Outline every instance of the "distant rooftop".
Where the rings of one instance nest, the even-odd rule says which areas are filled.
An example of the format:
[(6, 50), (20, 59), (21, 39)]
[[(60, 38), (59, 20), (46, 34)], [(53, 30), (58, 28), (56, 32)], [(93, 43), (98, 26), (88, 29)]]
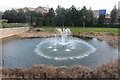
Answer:
[(50, 8), (48, 7), (44, 7), (40, 6), (38, 7), (33, 11), (40, 12), (47, 13), (48, 12)]
[(26, 10), (34, 11), (35, 9), (36, 8), (28, 7), (24, 7), (25, 11)]

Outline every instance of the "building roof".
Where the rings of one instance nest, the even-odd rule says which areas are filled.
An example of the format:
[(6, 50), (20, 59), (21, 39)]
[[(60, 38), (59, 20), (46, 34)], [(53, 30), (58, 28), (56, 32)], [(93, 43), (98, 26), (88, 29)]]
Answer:
[(27, 10), (34, 11), (35, 9), (36, 8), (29, 7), (25, 7), (22, 9)]
[(47, 13), (49, 10), (49, 8), (48, 7), (44, 7), (41, 6), (37, 7), (34, 11), (43, 13)]

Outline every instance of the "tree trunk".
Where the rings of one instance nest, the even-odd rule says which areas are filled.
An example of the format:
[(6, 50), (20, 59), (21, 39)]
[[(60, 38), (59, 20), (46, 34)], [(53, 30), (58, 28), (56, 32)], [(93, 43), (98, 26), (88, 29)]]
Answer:
[(85, 22), (83, 22), (83, 26), (85, 29)]

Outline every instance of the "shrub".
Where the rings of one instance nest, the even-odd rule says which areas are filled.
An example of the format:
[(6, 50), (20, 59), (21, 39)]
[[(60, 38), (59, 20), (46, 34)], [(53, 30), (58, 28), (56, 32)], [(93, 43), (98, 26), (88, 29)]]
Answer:
[(0, 19), (0, 23), (7, 23), (9, 21), (5, 19)]

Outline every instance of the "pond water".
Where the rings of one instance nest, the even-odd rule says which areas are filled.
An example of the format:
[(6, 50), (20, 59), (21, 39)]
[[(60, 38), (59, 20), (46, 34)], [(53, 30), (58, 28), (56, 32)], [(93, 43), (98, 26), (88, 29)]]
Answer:
[[(92, 47), (92, 48), (88, 48), (88, 49), (83, 47), (76, 50), (72, 50), (72, 53), (66, 52), (62, 53), (62, 54), (55, 52), (51, 53), (53, 52), (49, 50), (43, 50), (42, 48), (48, 46), (46, 47), (50, 46), (45, 44), (40, 45), (40, 49), (36, 51), (36, 50), (39, 45), (37, 45), (43, 42), (43, 41), (48, 40), (48, 43), (50, 38), (35, 38), (33, 39), (28, 39), (16, 40), (12, 40), (5, 42), (2, 43), (2, 66), (7, 67), (16, 67), (20, 66), (25, 67), (30, 67), (35, 64), (43, 64), (47, 65), (62, 66), (69, 66), (81, 64), (81, 65), (86, 66), (94, 67), (108, 62), (115, 59), (118, 59), (118, 50), (110, 46), (109, 45), (107, 42), (98, 40), (95, 38), (90, 39), (76, 38), (76, 39), (84, 42), (90, 45), (87, 47)], [(91, 49), (91, 51), (93, 47), (94, 50), (89, 54), (89, 55), (77, 58), (81, 53), (82, 50), (86, 51)], [(42, 54), (45, 55), (50, 56), (51, 58), (47, 58), (38, 54), (41, 50), (42, 52)], [(70, 55), (74, 56), (73, 58), (69, 58), (69, 57), (65, 59), (61, 57), (68, 56), (72, 56)], [(59, 56), (59, 57), (58, 61), (55, 57), (56, 57)], [(76, 47), (80, 47), (82, 46), (78, 46)], [(60, 51), (63, 50), (62, 48)], [(56, 55), (57, 54), (59, 55)], [(52, 57), (51, 56), (52, 54)]]

